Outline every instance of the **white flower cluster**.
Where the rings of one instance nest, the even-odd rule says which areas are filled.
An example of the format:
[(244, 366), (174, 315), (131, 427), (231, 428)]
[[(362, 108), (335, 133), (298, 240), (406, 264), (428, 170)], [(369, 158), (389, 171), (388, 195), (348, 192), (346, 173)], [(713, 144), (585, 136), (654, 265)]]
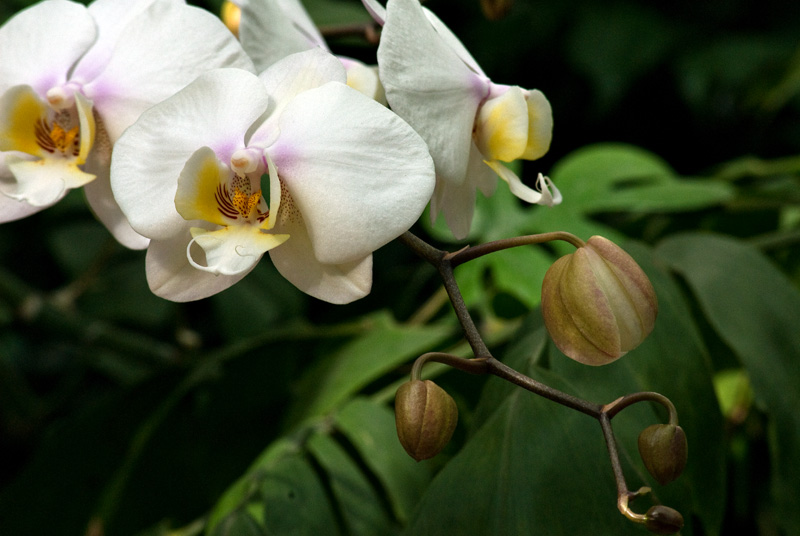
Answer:
[(432, 219), (442, 212), (455, 237), (465, 237), (471, 224), (476, 187), (491, 195), (498, 175), (518, 197), (530, 203), (555, 204), (561, 196), (547, 178), (540, 176), (534, 191), (500, 162), (541, 157), (549, 147), (552, 128), (551, 107), (541, 92), (492, 83), (447, 27), (416, 0), (389, 0), (386, 9), (372, 0), (363, 1), (383, 29), (376, 70), (351, 59), (334, 57), (298, 0), (240, 0), (239, 40), (214, 15), (178, 0), (96, 0), (87, 7), (67, 0), (44, 0), (11, 18), (0, 31), (0, 223), (20, 219), (57, 203), (71, 189), (83, 187), (92, 210), (119, 242), (133, 249), (147, 249), (146, 268), (150, 288), (158, 295), (178, 302), (200, 299), (224, 290), (248, 274), (267, 251), (279, 272), (302, 291), (331, 303), (347, 303), (368, 294), (372, 283), (372, 252), (409, 229), (430, 201)]

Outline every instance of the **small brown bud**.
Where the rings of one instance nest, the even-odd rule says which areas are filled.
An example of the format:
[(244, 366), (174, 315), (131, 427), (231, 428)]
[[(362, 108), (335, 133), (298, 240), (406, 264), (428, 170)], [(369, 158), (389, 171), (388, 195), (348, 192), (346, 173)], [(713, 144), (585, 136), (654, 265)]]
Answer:
[(658, 309), (657, 298), (651, 283), (639, 266), (625, 251), (603, 237), (594, 236), (573, 253), (560, 258), (548, 270), (542, 283), (542, 309), (546, 327), (557, 347), (568, 357), (587, 365), (602, 365), (612, 362), (639, 345), (653, 329)]
[(515, 0), (480, 0), (481, 8), (485, 17), (489, 20), (494, 21), (502, 19), (506, 16), (513, 6)]
[(668, 424), (656, 424), (648, 427), (639, 434), (638, 445), (641, 458), (650, 473), (662, 486), (676, 479), (683, 471), (687, 462), (688, 452), (688, 447), (685, 433), (680, 426)]
[(412, 380), (402, 385), (397, 391), (395, 401), (396, 426), (400, 442), (408, 454), (418, 461), (431, 458), (440, 452), (450, 440), (457, 424), (458, 412), (455, 402), (446, 392), (430, 380)]
[(666, 535), (675, 534), (683, 527), (684, 523), (682, 515), (674, 509), (663, 505), (654, 505), (649, 509), (645, 515), (645, 527), (651, 532), (657, 534)]

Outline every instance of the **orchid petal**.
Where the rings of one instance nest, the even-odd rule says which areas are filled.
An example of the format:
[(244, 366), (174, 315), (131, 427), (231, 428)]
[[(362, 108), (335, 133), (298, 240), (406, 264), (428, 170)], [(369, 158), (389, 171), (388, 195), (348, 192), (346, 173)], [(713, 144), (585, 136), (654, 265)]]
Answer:
[[(152, 240), (147, 251), (145, 262), (148, 284), (153, 293), (163, 298), (178, 302), (186, 302), (202, 299), (220, 292), (241, 280), (249, 271), (230, 276), (222, 275), (217, 275), (197, 269), (190, 264), (186, 252), (187, 245), (192, 239), (188, 228), (182, 232), (166, 240)], [(204, 253), (201, 248), (197, 247), (197, 251), (192, 251), (194, 258), (202, 259)]]
[(522, 90), (514, 85), (501, 95), (490, 99), (481, 106), (476, 121), (476, 134), (477, 144), (482, 154), (489, 160), (498, 160), (510, 162), (518, 158), (525, 152), (528, 139), (528, 107)]
[(48, 0), (34, 5), (18, 13), (0, 28), (0, 95), (10, 87), (19, 84), (30, 84), (39, 95), (44, 95), (48, 89), (66, 82), (69, 70), (94, 42), (96, 37), (96, 24), (84, 5), (62, 0)]
[(528, 116), (528, 139), (526, 149), (520, 158), (530, 160), (534, 160), (539, 158), (545, 154), (549, 149), (552, 137), (553, 122), (551, 105), (541, 91), (537, 90), (531, 90), (527, 96), (526, 100)]
[(280, 209), (281, 203), (282, 189), (276, 166), (268, 153), (264, 153), (267, 161), (269, 178), (270, 183), (269, 214), (266, 220), (262, 225), (262, 229), (270, 230), (275, 226)]
[[(6, 187), (0, 180), (0, 223), (5, 223), (22, 219), (47, 208), (49, 206), (35, 206), (23, 201), (17, 200), (2, 194)], [(54, 201), (54, 203), (59, 201), (63, 195)]]
[(281, 60), (259, 75), (268, 93), (273, 99), (268, 110), (269, 118), (250, 138), (250, 143), (267, 145), (272, 143), (276, 130), (276, 124), (285, 106), (299, 94), (310, 89), (316, 88), (331, 81), (346, 82), (347, 76), (343, 65), (336, 57), (321, 49), (314, 49), (291, 55)]
[(378, 24), (383, 25), (385, 24), (386, 16), (386, 9), (380, 4), (375, 0), (362, 0), (362, 3), (372, 17)]
[(97, 218), (109, 231), (119, 243), (130, 249), (138, 250), (145, 249), (149, 243), (149, 239), (134, 231), (127, 219), (122, 212), (113, 195), (109, 178), (110, 170), (108, 166), (93, 165), (87, 164), (86, 170), (96, 175), (96, 179), (84, 186), (84, 193), (91, 209)]
[(431, 223), (434, 224), (440, 212), (444, 215), (446, 224), (456, 238), (460, 240), (464, 239), (469, 235), (474, 214), (476, 196), (475, 192), (476, 188), (481, 190), (484, 195), (488, 197), (493, 194), (497, 183), (497, 176), (484, 162), (482, 155), (473, 141), (471, 146), (466, 182), (461, 185), (453, 185), (437, 178), (436, 189), (431, 200), (430, 211)]
[(333, 82), (299, 95), (285, 108), (280, 120), (280, 138), (267, 151), (277, 167), (278, 174), (305, 221), (316, 256), (323, 264), (338, 264), (361, 259), (407, 230), (418, 218), (430, 198), (434, 185), (433, 166), (424, 143), (410, 127), (386, 108), (343, 84)]
[(372, 254), (345, 263), (329, 264), (320, 262), (315, 255), (310, 240), (302, 221), (280, 227), (281, 232), (288, 232), (291, 238), (279, 247), (269, 251), (270, 258), (280, 273), (290, 282), (302, 291), (321, 300), (336, 304), (346, 304), (365, 296), (371, 291), (372, 277)]
[(125, 128), (132, 124), (144, 110), (168, 97), (206, 71), (219, 67), (236, 67), (253, 72), (252, 63), (234, 37), (218, 18), (205, 10), (175, 2), (155, 1), (130, 20), (120, 34), (113, 55), (109, 58), (107, 66), (96, 78), (84, 86), (83, 92), (95, 102), (95, 107), (105, 122), (110, 139), (114, 143)]
[(71, 75), (71, 80), (83, 84), (97, 77), (106, 66), (113, 53), (121, 33), (125, 26), (155, 1), (168, 1), (176, 3), (184, 3), (180, 0), (94, 0), (88, 7), (89, 13), (97, 25), (97, 38), (93, 45), (76, 65)]
[(57, 158), (48, 158), (33, 161), (14, 156), (6, 157), (6, 163), (16, 178), (17, 184), (3, 189), (2, 193), (11, 198), (26, 202), (32, 205), (42, 207), (50, 206), (60, 199), (70, 189), (81, 187), (94, 179), (95, 175), (86, 173), (79, 169), (75, 163), (65, 159)]
[[(193, 239), (187, 247), (187, 254), (190, 264), (197, 269), (219, 275), (235, 275), (249, 272), (260, 259), (264, 253), (284, 243), (290, 236), (286, 234), (271, 234), (262, 232), (259, 227), (248, 224), (229, 226), (213, 231), (197, 228), (191, 228)], [(205, 253), (206, 266), (198, 263), (191, 257), (191, 246), (196, 243), (203, 249)]]
[(291, 54), (319, 47), (327, 50), (327, 45), (316, 27), (300, 2), (296, 0), (240, 0), (237, 2), (241, 8), (241, 16), (239, 28), (239, 38), (244, 49), (253, 61), (257, 72), (261, 72), (278, 61)]
[(489, 81), (471, 70), (451, 47), (444, 41), (431, 24), (416, 0), (391, 0), (388, 5), (386, 22), (378, 51), (380, 78), (385, 88), (387, 99), (392, 109), (412, 126), (427, 143), (436, 166), (437, 175), (454, 184), (462, 184), (465, 178), (475, 116), (480, 102), (487, 95)]
[(269, 100), (262, 84), (254, 74), (238, 69), (222, 69), (206, 73), (174, 96), (146, 111), (136, 123), (130, 127), (115, 145), (111, 170), (111, 185), (118, 202), (136, 231), (152, 239), (164, 239), (186, 227), (186, 222), (176, 210), (174, 202), (177, 189), (177, 180), (190, 157), (201, 147), (210, 147), (220, 159), (230, 158), (234, 151), (244, 146), (243, 136), (252, 123), (261, 116)]
[(430, 23), (434, 28), (444, 42), (452, 49), (465, 64), (476, 73), (485, 77), (485, 75), (483, 71), (476, 61), (461, 42), (443, 22), (432, 12), (428, 8), (422, 7), (425, 15)]
[(85, 98), (81, 93), (75, 93), (75, 103), (78, 113), (80, 133), (79, 148), (79, 153), (76, 159), (78, 164), (82, 164), (86, 162), (95, 140), (96, 130), (96, 124), (93, 113), (92, 107), (92, 103)]
[(343, 57), (339, 57), (346, 70), (346, 84), (350, 87), (358, 91), (383, 105), (387, 104), (385, 95), (385, 91), (379, 79), (377, 66), (369, 66), (359, 61)]

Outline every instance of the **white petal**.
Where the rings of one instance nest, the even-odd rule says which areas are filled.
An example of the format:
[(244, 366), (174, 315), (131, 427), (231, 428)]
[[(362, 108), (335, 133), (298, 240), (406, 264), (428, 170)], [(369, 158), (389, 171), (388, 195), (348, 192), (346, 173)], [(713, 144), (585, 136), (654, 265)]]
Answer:
[(431, 203), (430, 216), (433, 224), (440, 211), (444, 214), (446, 224), (456, 238), (460, 240), (467, 238), (473, 220), (476, 196), (475, 192), (478, 188), (487, 197), (493, 194), (497, 184), (497, 175), (486, 165), (480, 152), (474, 142), (471, 147), (467, 179), (463, 185), (453, 185), (439, 179)]
[(444, 180), (457, 184), (464, 183), (474, 123), (479, 103), (487, 95), (489, 80), (472, 71), (433, 27), (416, 0), (391, 0), (388, 5), (386, 22), (384, 26), (378, 51), (380, 78), (386, 91), (386, 97), (393, 110), (410, 124), (426, 140), (435, 163), (437, 174)]
[(257, 72), (262, 71), (278, 61), (291, 54), (319, 47), (327, 49), (324, 40), (300, 2), (296, 0), (240, 0), (241, 14), (239, 37), (242, 45), (253, 61)]
[(8, 167), (16, 179), (16, 185), (3, 185), (2, 193), (9, 197), (40, 207), (50, 206), (64, 196), (68, 190), (80, 187), (91, 181), (96, 177), (79, 169), (75, 163), (62, 158), (43, 159), (33, 161), (14, 156), (10, 156), (5, 159)]
[(375, 0), (361, 0), (364, 6), (376, 22), (381, 25), (384, 25), (386, 17), (386, 9), (379, 3)]
[(347, 76), (347, 85), (376, 101), (383, 105), (387, 105), (385, 91), (379, 79), (377, 66), (369, 66), (359, 61), (339, 56), (339, 59), (345, 67)]
[(277, 167), (278, 174), (304, 219), (317, 257), (322, 263), (337, 264), (361, 259), (407, 230), (418, 218), (430, 198), (434, 184), (433, 166), (423, 141), (409, 126), (384, 107), (347, 86), (335, 82), (302, 93), (286, 107), (280, 121), (280, 138), (267, 151)]
[(96, 179), (85, 185), (84, 190), (88, 203), (97, 218), (112, 234), (118, 242), (128, 248), (138, 250), (146, 248), (150, 240), (141, 235), (134, 230), (122, 212), (113, 195), (110, 184), (109, 175), (110, 171), (108, 167), (103, 168), (99, 165), (86, 165), (86, 169), (96, 175)]
[(182, 91), (142, 114), (140, 120), (128, 129), (116, 144), (113, 152), (111, 172), (111, 186), (117, 201), (133, 227), (139, 233), (151, 239), (165, 239), (185, 226), (185, 221), (176, 210), (174, 202), (178, 179), (186, 163), (196, 150), (205, 146), (210, 147), (221, 160), (228, 161), (233, 152), (244, 147), (244, 134), (267, 107), (268, 98), (262, 84), (256, 76), (246, 71), (234, 69), (223, 69), (210, 72), (200, 77)]
[[(190, 265), (185, 249), (192, 238), (187, 227), (182, 233), (165, 240), (155, 240), (151, 242), (146, 255), (146, 270), (148, 283), (152, 292), (161, 297), (178, 302), (184, 302), (198, 300), (213, 295), (226, 289), (242, 279), (249, 271), (232, 276), (216, 275), (197, 269)], [(202, 256), (203, 252), (199, 248), (195, 255)]]
[(80, 59), (71, 75), (71, 80), (83, 84), (97, 77), (107, 65), (123, 29), (129, 22), (156, 1), (180, 2), (180, 0), (95, 0), (88, 7), (89, 13), (97, 25), (97, 39), (87, 53)]
[(95, 101), (95, 107), (103, 118), (112, 143), (146, 109), (173, 94), (207, 70), (222, 67), (235, 67), (253, 71), (252, 63), (234, 37), (219, 19), (205, 10), (171, 1), (155, 1), (130, 20), (120, 33), (117, 44), (105, 70), (91, 82), (84, 86), (84, 93)]
[(319, 87), (331, 81), (346, 82), (347, 76), (343, 65), (336, 57), (322, 49), (317, 48), (304, 52), (293, 54), (276, 63), (271, 67), (259, 75), (271, 98), (268, 119), (251, 137), (250, 142), (256, 144), (267, 144), (272, 143), (276, 130), (277, 122), (284, 108), (294, 97), (307, 90)]
[(280, 231), (290, 233), (290, 239), (280, 246), (268, 252), (278, 271), (289, 281), (302, 291), (321, 300), (336, 304), (346, 304), (365, 296), (371, 291), (372, 275), (372, 255), (345, 263), (337, 264), (322, 264), (315, 256), (308, 235), (305, 231), (303, 225), (299, 223), (290, 227), (284, 227)]
[(423, 11), (429, 21), (446, 44), (475, 72), (480, 75), (485, 76), (484, 72), (462, 43), (442, 21), (432, 12), (423, 6)]
[(94, 42), (96, 35), (95, 23), (86, 8), (78, 3), (61, 0), (48, 0), (21, 11), (0, 28), (0, 95), (13, 85), (30, 84), (38, 94), (43, 96), (48, 89), (66, 82), (69, 69)]
[[(4, 223), (21, 219), (29, 216), (46, 208), (51, 205), (41, 206), (35, 206), (23, 201), (18, 200), (7, 196), (2, 193), (6, 187), (10, 187), (0, 178), (0, 223)], [(60, 196), (53, 204), (61, 199)]]

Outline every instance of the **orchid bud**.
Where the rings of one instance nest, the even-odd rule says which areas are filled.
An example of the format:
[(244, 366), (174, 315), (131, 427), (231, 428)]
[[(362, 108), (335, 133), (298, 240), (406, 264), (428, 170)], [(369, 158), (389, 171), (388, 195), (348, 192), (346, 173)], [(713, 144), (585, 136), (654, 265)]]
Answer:
[(557, 347), (568, 357), (587, 365), (602, 365), (612, 362), (639, 345), (653, 329), (658, 308), (656, 294), (650, 281), (635, 261), (623, 250), (609, 240), (599, 236), (593, 236), (573, 253), (560, 258), (548, 270), (542, 283), (542, 309), (546, 327)]
[(672, 508), (662, 505), (654, 505), (649, 509), (645, 515), (645, 527), (652, 533), (664, 535), (675, 534), (683, 527), (684, 523), (682, 515), (677, 511)]
[(638, 443), (640, 455), (649, 473), (662, 485), (672, 482), (681, 474), (686, 465), (688, 454), (688, 447), (685, 433), (681, 427), (673, 424), (658, 424), (650, 426), (643, 430), (639, 436)]
[(499, 20), (505, 17), (513, 6), (515, 0), (480, 0), (481, 8), (485, 17), (489, 20), (494, 21)]
[(399, 440), (407, 453), (417, 461), (431, 458), (440, 452), (449, 441), (455, 429), (458, 417), (457, 407), (453, 399), (442, 389), (430, 380), (412, 380), (402, 385), (397, 391), (395, 400), (396, 426)]

